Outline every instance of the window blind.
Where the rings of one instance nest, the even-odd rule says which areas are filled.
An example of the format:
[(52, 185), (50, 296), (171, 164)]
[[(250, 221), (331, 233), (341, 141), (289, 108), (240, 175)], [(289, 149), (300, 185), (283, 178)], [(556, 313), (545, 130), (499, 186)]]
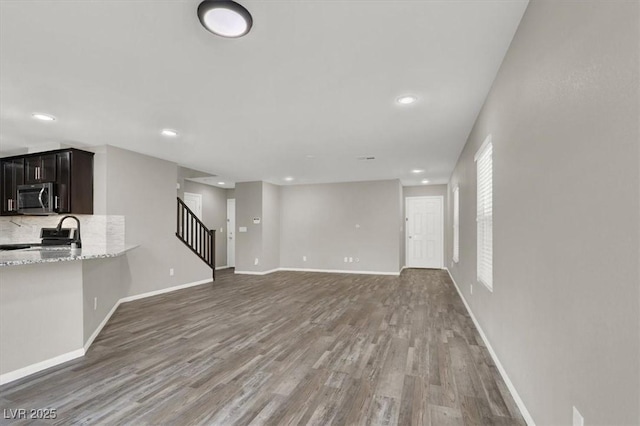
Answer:
[(453, 192), (453, 261), (457, 263), (459, 260), (459, 187), (456, 187)]
[(477, 270), (478, 280), (487, 286), (489, 289), (493, 289), (493, 273), (492, 268), (493, 264), (492, 259), (493, 252), (492, 235), (492, 215), (493, 211), (492, 200), (492, 146), (491, 135), (485, 141), (475, 157), (477, 172)]

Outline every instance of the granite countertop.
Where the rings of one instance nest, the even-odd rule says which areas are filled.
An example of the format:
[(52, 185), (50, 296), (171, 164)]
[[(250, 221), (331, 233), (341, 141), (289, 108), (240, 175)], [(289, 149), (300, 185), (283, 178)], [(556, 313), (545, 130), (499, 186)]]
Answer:
[(109, 245), (95, 246), (87, 245), (80, 249), (72, 249), (69, 247), (36, 247), (18, 250), (8, 250), (0, 251), (0, 267), (67, 261), (96, 259), (114, 257), (120, 256), (132, 249), (137, 247), (137, 245), (131, 245), (118, 244), (114, 245)]

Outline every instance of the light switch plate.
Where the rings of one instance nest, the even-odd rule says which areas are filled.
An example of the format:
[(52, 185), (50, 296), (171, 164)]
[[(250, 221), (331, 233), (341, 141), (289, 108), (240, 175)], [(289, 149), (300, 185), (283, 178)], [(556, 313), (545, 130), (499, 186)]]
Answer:
[(238, 231), (241, 233), (243, 233), (247, 232), (247, 227), (239, 227)]

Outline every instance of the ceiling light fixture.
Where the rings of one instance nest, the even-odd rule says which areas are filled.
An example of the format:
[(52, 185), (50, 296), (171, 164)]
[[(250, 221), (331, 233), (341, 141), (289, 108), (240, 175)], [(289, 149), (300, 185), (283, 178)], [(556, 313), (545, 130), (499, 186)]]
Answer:
[(218, 182), (219, 185), (223, 185), (226, 183), (224, 182)]
[(420, 182), (423, 184), (428, 184), (429, 182), (429, 180), (425, 179), (424, 179)]
[(54, 121), (57, 119), (53, 116), (48, 114), (40, 113), (33, 113), (32, 116), (33, 118), (44, 121)]
[(284, 179), (285, 181), (289, 181), (289, 182), (294, 180), (294, 178), (292, 177), (285, 177)]
[(177, 131), (176, 131), (172, 129), (163, 129), (160, 133), (164, 136), (171, 137), (175, 137), (178, 135)]
[(241, 37), (247, 34), (251, 29), (253, 22), (252, 17), (248, 10), (236, 2), (229, 0), (204, 0), (198, 7), (198, 16), (201, 23), (207, 30), (222, 37), (233, 38)]
[(414, 169), (410, 171), (413, 173), (416, 174), (424, 173), (425, 170), (421, 169)]
[(396, 101), (400, 104), (402, 105), (406, 105), (411, 104), (417, 101), (417, 97), (413, 95), (406, 95), (404, 96), (398, 97)]

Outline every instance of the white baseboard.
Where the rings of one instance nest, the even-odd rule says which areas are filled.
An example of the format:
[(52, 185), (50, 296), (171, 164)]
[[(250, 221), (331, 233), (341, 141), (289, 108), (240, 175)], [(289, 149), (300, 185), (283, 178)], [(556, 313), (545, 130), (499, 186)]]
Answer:
[(97, 337), (109, 320), (121, 303), (122, 299), (121, 299), (116, 302), (112, 308), (108, 313), (100, 324), (85, 343), (84, 347), (85, 354), (93, 342)]
[(214, 269), (217, 270), (227, 269), (231, 267), (226, 265), (224, 266), (219, 266)]
[(535, 422), (526, 407), (523, 401), (519, 395), (515, 387), (508, 376), (506, 371), (497, 356), (484, 332), (473, 313), (454, 278), (448, 268), (445, 268), (449, 275), (453, 283), (468, 312), (478, 331), (501, 375), (522, 414), (522, 415), (528, 426), (535, 426)]
[(198, 281), (167, 288), (141, 294), (137, 295), (129, 296), (120, 299), (119, 303), (124, 303), (154, 296), (179, 290), (207, 283), (212, 282), (212, 278)]
[(3, 385), (52, 367), (69, 361), (81, 357), (85, 354), (85, 350), (81, 348), (76, 350), (27, 366), (1, 375), (0, 376), (0, 385)]
[(235, 270), (234, 274), (251, 275), (266, 275), (281, 270), (278, 268), (266, 271), (241, 271)]
[(390, 272), (368, 271), (344, 270), (321, 269), (301, 268), (279, 268), (278, 270), (282, 271), (305, 272), (335, 273), (346, 274), (353, 274), (376, 275), (399, 276), (400, 272)]

